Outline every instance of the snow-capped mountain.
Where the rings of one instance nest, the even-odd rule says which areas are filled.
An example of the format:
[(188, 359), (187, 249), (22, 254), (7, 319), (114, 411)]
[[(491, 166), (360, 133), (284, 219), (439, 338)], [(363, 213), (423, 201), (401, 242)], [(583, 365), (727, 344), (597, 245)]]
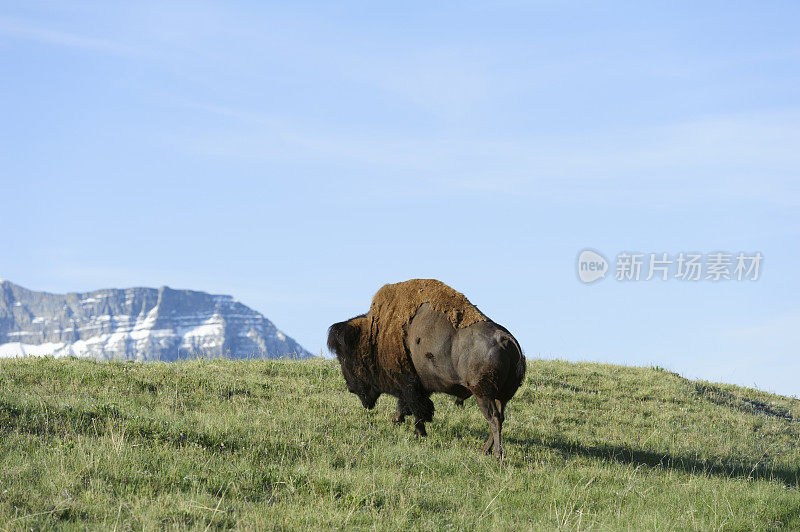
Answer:
[(0, 357), (32, 355), (75, 356), (99, 359), (161, 360), (168, 361), (195, 356), (242, 358), (252, 357), (269, 358), (285, 357), (304, 358), (312, 355), (291, 338), (279, 331), (266, 317), (228, 296), (187, 290), (175, 290), (168, 287), (152, 288), (107, 289), (84, 293), (55, 294), (32, 291), (0, 279)]

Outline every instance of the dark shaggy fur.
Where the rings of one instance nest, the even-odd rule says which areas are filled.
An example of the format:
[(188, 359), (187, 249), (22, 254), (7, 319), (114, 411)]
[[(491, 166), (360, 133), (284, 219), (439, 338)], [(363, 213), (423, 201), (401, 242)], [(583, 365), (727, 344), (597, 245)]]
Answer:
[(497, 457), (502, 456), (501, 430), (506, 404), (520, 386), (525, 374), (525, 361), (518, 343), (506, 329), (488, 319), (460, 293), (436, 280), (413, 280), (383, 286), (375, 295), (369, 313), (332, 325), (329, 329), (328, 349), (337, 355), (348, 389), (359, 397), (366, 408), (372, 408), (382, 392), (398, 397), (398, 407), (392, 421), (402, 424), (407, 414), (415, 416), (415, 433), (419, 436), (426, 436), (425, 423), (432, 420), (434, 410), (430, 395), (435, 392), (452, 394), (461, 402), (473, 394), (490, 427), (490, 434), (485, 447), (486, 452), (493, 448)]

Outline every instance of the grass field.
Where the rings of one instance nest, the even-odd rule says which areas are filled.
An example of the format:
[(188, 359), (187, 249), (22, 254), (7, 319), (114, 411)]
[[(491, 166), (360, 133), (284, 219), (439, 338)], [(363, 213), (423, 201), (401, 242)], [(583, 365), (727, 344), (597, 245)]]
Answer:
[(415, 440), (410, 421), (399, 427), (387, 422), (396, 402), (384, 395), (374, 411), (365, 411), (356, 397), (347, 393), (336, 362), (318, 360), (305, 362), (201, 360), (177, 363), (99, 363), (81, 360), (28, 359), (0, 361), (0, 527), (4, 529), (68, 528), (125, 529), (308, 529), (322, 527), (397, 529), (685, 529), (800, 528), (800, 401), (743, 388), (690, 381), (660, 369), (551, 361), (531, 361), (525, 383), (510, 404), (504, 429), (506, 458), (501, 464), (479, 453), (489, 429), (471, 398), (461, 410), (446, 396), (435, 396), (436, 414), (427, 439)]

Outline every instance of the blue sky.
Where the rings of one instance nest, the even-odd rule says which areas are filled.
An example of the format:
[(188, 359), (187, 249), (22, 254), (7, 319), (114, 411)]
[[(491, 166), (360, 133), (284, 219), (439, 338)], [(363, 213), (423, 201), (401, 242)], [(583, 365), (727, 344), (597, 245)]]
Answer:
[[(0, 2), (0, 195), (2, 208), (0, 276), (32, 289), (61, 292), (113, 287), (170, 285), (232, 295), (261, 312), (314, 353), (323, 349), (327, 325), (367, 310), (371, 296), (384, 282), (434, 276), (452, 285), (517, 336), (528, 356), (663, 366), (688, 376), (737, 383), (800, 396), (800, 305), (797, 300), (800, 233), (800, 10), (795, 2), (562, 3), (558, 2), (327, 3), (203, 2), (4, 2)], [(760, 251), (765, 258), (757, 282), (578, 282), (576, 255), (589, 246), (612, 260), (618, 252)]]

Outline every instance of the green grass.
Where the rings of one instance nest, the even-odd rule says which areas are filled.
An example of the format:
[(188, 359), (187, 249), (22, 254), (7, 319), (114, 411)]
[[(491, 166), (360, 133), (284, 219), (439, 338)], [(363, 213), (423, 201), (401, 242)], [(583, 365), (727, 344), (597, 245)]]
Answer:
[(800, 405), (800, 401), (743, 388), (690, 381), (660, 369), (555, 361), (532, 361), (525, 382), (510, 405), (504, 429), (506, 458), (501, 464), (479, 453), (489, 429), (471, 398), (461, 410), (446, 396), (435, 396), (436, 414), (427, 439), (415, 440), (410, 421), (400, 428), (387, 422), (396, 402), (384, 395), (374, 411), (365, 411), (356, 397), (347, 393), (336, 362), (318, 360), (305, 362), (202, 360), (178, 363), (110, 363), (32, 358), (0, 362), (0, 529), (76, 528), (115, 529), (312, 529), (323, 527), (398, 529), (739, 529), (800, 528)]

